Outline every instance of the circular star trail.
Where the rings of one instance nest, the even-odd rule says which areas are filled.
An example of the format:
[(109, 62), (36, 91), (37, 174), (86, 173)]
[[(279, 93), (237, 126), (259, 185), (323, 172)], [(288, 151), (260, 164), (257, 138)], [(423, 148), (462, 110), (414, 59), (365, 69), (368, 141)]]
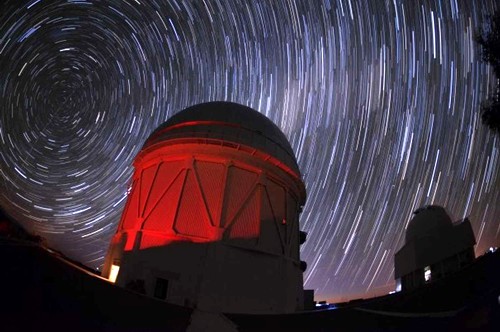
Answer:
[(301, 217), (301, 228), (310, 234), (300, 253), (309, 266), (304, 275), (305, 288), (314, 288), (318, 299), (379, 295), (393, 288), (393, 255), (404, 244), (404, 232), (414, 210), (430, 203), (444, 206), (455, 221), (469, 216), (477, 240), (476, 253), (481, 254), (490, 246), (500, 246), (500, 139), (480, 123), (480, 103), (493, 91), (496, 81), (491, 68), (482, 61), (474, 36), (496, 9), (494, 0), (399, 1), (339, 1), (127, 0), (34, 0), (28, 1), (8, 0), (0, 4), (0, 206), (30, 230), (46, 238), (50, 245), (91, 267), (100, 266), (121, 214), (133, 168), (131, 162), (148, 135), (171, 115), (193, 104), (216, 100), (232, 101), (255, 108), (273, 120), (286, 134), (295, 150), (308, 192), (308, 200)]

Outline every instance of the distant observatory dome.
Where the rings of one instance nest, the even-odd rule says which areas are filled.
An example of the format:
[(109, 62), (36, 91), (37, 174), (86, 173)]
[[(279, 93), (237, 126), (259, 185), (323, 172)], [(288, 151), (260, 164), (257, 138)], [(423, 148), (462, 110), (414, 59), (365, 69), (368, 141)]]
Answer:
[(467, 218), (454, 223), (443, 207), (434, 205), (428, 205), (416, 210), (408, 225), (406, 232), (405, 243), (401, 249), (396, 252), (394, 274), (399, 290), (406, 291), (415, 289), (435, 280), (441, 279), (458, 271), (474, 260), (474, 253), (475, 237), (470, 222)]
[(452, 227), (452, 220), (443, 207), (435, 205), (430, 205), (419, 209), (414, 212), (414, 217), (410, 222), (407, 228), (406, 233), (406, 240), (407, 242), (411, 240), (421, 238), (429, 234), (434, 232), (436, 230), (450, 228)]
[(143, 150), (155, 144), (176, 139), (199, 138), (223, 140), (245, 145), (267, 153), (281, 161), (300, 178), (300, 172), (293, 151), (285, 135), (270, 119), (252, 108), (230, 102), (217, 101), (204, 103), (189, 107), (176, 114), (156, 129), (145, 142)]

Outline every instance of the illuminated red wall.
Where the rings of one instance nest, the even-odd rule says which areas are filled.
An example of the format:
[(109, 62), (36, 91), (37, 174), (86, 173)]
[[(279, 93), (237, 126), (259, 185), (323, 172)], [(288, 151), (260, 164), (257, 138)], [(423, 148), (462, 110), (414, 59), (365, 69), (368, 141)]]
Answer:
[(215, 140), (202, 140), (196, 139), (154, 145), (142, 151), (136, 159), (133, 181), (125, 209), (116, 234), (113, 240), (115, 244), (126, 238), (125, 251), (166, 245), (174, 241), (208, 242), (243, 239), (258, 249), (299, 259), (298, 228), (298, 211), (305, 198), (303, 185), (298, 176), (277, 160), (268, 155), (251, 148)]

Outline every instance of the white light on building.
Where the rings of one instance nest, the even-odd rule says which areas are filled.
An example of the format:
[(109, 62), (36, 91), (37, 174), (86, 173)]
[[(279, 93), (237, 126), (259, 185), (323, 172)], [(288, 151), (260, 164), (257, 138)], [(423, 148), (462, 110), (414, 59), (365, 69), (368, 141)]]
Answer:
[(109, 277), (110, 282), (115, 283), (116, 280), (119, 272), (120, 266), (112, 264), (111, 269)]
[(424, 277), (426, 282), (430, 282), (431, 280), (431, 268), (430, 266), (426, 266), (424, 270)]

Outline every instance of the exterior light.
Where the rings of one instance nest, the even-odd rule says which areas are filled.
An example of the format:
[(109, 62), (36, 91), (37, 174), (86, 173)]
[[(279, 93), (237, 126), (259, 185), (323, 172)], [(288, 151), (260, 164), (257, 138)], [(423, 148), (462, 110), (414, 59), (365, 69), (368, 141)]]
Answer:
[(424, 274), (425, 282), (430, 282), (431, 280), (431, 268), (430, 266), (426, 266), (424, 270)]
[(110, 276), (109, 274), (109, 279), (111, 283), (115, 283), (119, 272), (120, 266), (116, 265), (113, 264), (111, 267)]

